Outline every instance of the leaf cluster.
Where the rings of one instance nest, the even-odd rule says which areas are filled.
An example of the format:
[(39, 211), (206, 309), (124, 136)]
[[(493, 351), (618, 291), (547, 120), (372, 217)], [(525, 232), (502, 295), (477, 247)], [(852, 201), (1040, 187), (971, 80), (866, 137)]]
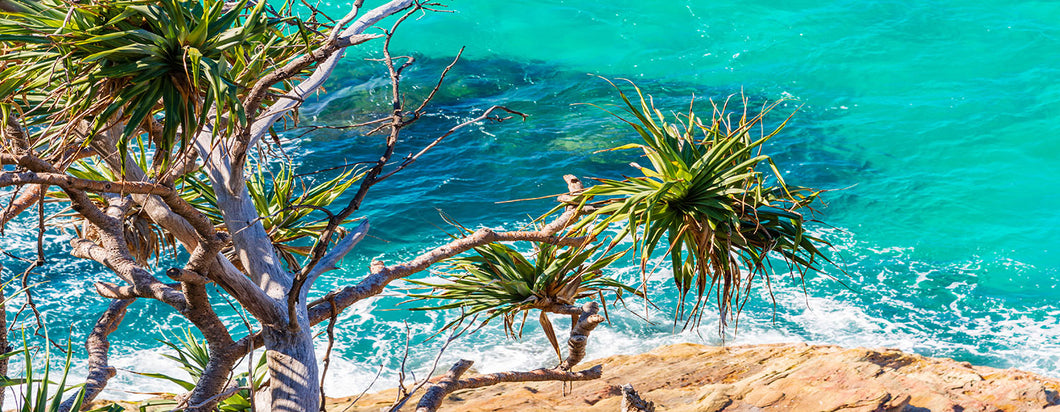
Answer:
[[(291, 270), (298, 271), (301, 267), (298, 258), (309, 255), (311, 246), (303, 240), (315, 240), (326, 227), (328, 222), (310, 215), (317, 211), (327, 211), (326, 207), (345, 193), (352, 185), (363, 177), (364, 172), (350, 168), (331, 179), (307, 187), (290, 166), (280, 164), (272, 173), (261, 168), (247, 179), (247, 187), (253, 203), (265, 229), (271, 239), (275, 249)], [(182, 197), (201, 211), (218, 227), (222, 227), (224, 223), (213, 188), (202, 176), (191, 174), (183, 177), (178, 182)], [(339, 226), (339, 237), (344, 236), (346, 232)], [(231, 256), (233, 262), (240, 261)]]
[[(446, 261), (447, 269), (441, 270), (444, 281), (410, 280), (413, 284), (432, 288), (429, 292), (409, 294), (414, 299), (438, 299), (446, 302), (435, 306), (413, 308), (413, 310), (435, 310), (460, 308), (464, 311), (461, 318), (483, 314), (485, 318), (483, 324), (498, 317), (502, 318), (506, 333), (512, 336), (521, 335), (521, 328), (515, 329), (516, 316), (522, 312), (524, 325), (527, 313), (534, 309), (546, 309), (555, 304), (570, 305), (583, 298), (594, 296), (604, 291), (612, 291), (620, 296), (624, 293), (638, 293), (635, 289), (603, 274), (603, 269), (620, 259), (627, 251), (611, 252), (601, 249), (601, 244), (585, 247), (564, 247), (538, 242), (529, 258), (511, 247), (501, 243), (491, 243), (474, 248), (474, 255), (457, 257)], [(459, 319), (447, 324), (446, 329), (457, 323)], [(547, 333), (550, 328), (542, 321)]]
[[(202, 377), (209, 362), (209, 347), (205, 341), (201, 341), (189, 330), (184, 330), (184, 336), (177, 336), (175, 341), (171, 340), (160, 340), (164, 345), (175, 351), (176, 355), (164, 354), (162, 356), (177, 363), (179, 367), (190, 375), (191, 381), (160, 373), (147, 373), (135, 372), (140, 375), (172, 382), (189, 391), (193, 390), (197, 381)], [(252, 382), (254, 388), (261, 388), (267, 378), (266, 357), (261, 355), (253, 370), (253, 378), (248, 371), (233, 375), (231, 384), (241, 387), (250, 388)], [(217, 409), (223, 412), (242, 412), (251, 410), (251, 394), (249, 389), (240, 389), (217, 404)], [(151, 406), (172, 405), (174, 401), (154, 401)]]
[(10, 0), (18, 12), (0, 12), (0, 108), (4, 110), (3, 122), (12, 114), (36, 133), (35, 144), (50, 147), (66, 147), (57, 143), (87, 138), (109, 127), (122, 128), (118, 146), (124, 160), (132, 138), (146, 132), (155, 146), (156, 160), (162, 163), (212, 120), (212, 132), (221, 133), (246, 125), (246, 111), (241, 102), (253, 82), (306, 50), (318, 34), (302, 26), (297, 18), (274, 11), (264, 2), (249, 3), (245, 0), (229, 4), (221, 0), (111, 0), (69, 3), (57, 0)]
[(594, 198), (598, 208), (582, 220), (575, 229), (599, 233), (610, 227), (622, 227), (615, 241), (632, 238), (642, 273), (647, 278), (647, 264), (657, 250), (662, 249), (672, 262), (673, 279), (679, 290), (679, 304), (675, 320), (683, 314), (686, 295), (694, 290), (695, 303), (689, 313), (689, 320), (701, 318), (704, 304), (711, 299), (720, 313), (722, 328), (730, 315), (735, 319), (750, 293), (755, 277), (764, 276), (768, 286), (773, 267), (769, 257), (774, 256), (785, 262), (792, 273), (801, 277), (810, 271), (819, 271), (823, 262), (830, 262), (820, 249), (828, 243), (808, 233), (803, 209), (809, 210), (821, 191), (787, 185), (770, 157), (762, 153), (763, 144), (780, 133), (788, 120), (767, 132), (762, 123), (764, 118), (777, 103), (768, 105), (751, 115), (745, 98), (742, 112), (733, 113), (727, 110), (728, 100), (720, 106), (712, 101), (712, 112), (710, 118), (701, 118), (691, 109), (683, 116), (666, 117), (634, 84), (638, 99), (634, 101), (618, 88), (622, 103), (630, 118), (617, 115), (635, 131), (641, 140), (611, 150), (635, 149), (642, 152), (650, 165), (631, 164), (640, 173), (621, 179), (600, 179), (575, 200), (584, 204)]
[(19, 412), (59, 412), (64, 394), (71, 392), (75, 393), (72, 409), (79, 410), (84, 401), (85, 392), (83, 384), (73, 385), (67, 385), (67, 379), (71, 365), (72, 348), (68, 341), (66, 349), (66, 355), (59, 382), (52, 381), (51, 353), (49, 347), (45, 345), (44, 352), (43, 374), (38, 374), (33, 365), (33, 351), (23, 330), (22, 348), (5, 353), (0, 356), (5, 362), (12, 357), (21, 355), (24, 361), (22, 373), (23, 378), (11, 378), (4, 375), (0, 380), (0, 390), (6, 390), (7, 386), (24, 385), (19, 394)]

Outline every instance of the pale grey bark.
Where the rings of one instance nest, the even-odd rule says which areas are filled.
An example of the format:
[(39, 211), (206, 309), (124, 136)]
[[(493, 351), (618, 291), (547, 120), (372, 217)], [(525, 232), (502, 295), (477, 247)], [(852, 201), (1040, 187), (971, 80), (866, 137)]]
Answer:
[[(311, 329), (306, 327), (293, 332), (284, 326), (280, 328), (265, 328), (263, 334), (269, 373), (268, 397), (260, 397), (257, 407), (259, 411), (289, 412), (318, 410), (321, 401), (318, 370), (314, 348)], [(303, 311), (298, 314), (300, 323), (308, 324), (307, 314)]]
[(306, 302), (307, 294), (316, 279), (325, 272), (338, 269), (337, 265), (366, 235), (370, 227), (368, 220), (366, 218), (362, 223), (344, 238), (335, 245), (314, 267), (307, 275), (305, 283), (302, 287), (301, 293), (299, 299), (300, 302)]
[[(263, 342), (266, 348), (270, 382), (264, 393), (257, 396), (259, 408), (270, 404), (273, 410), (316, 410), (319, 406), (318, 374), (312, 338), (309, 332), (310, 321), (304, 296), (309, 287), (293, 292), (294, 274), (285, 270), (255, 209), (246, 188), (243, 166), (245, 151), (254, 146), (276, 121), (322, 85), (342, 57), (344, 48), (364, 39), (357, 38), (363, 31), (380, 20), (413, 5), (413, 0), (394, 0), (367, 12), (335, 38), (342, 46), (316, 67), (309, 76), (255, 119), (245, 141), (215, 138), (208, 130), (196, 136), (195, 143), (213, 187), (236, 253), (248, 275), (268, 299), (259, 299), (253, 304), (271, 307), (269, 313), (278, 313), (277, 319), (259, 318), (263, 325)], [(289, 293), (294, 293), (295, 305), (287, 305)], [(309, 274), (314, 278), (323, 272)], [(257, 107), (247, 108), (256, 111)]]

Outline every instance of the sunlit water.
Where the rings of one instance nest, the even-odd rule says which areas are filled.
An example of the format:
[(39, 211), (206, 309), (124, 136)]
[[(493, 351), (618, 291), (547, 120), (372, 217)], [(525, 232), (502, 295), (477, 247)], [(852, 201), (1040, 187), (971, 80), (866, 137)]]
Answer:
[[(783, 275), (774, 279), (775, 305), (764, 288), (749, 301), (728, 344), (800, 341), (851, 346), (888, 347), (1002, 368), (1014, 367), (1060, 377), (1059, 241), (1052, 234), (1060, 224), (1060, 195), (1055, 189), (1060, 173), (1060, 84), (1060, 2), (1038, 2), (786, 1), (782, 2), (481, 1), (453, 3), (454, 14), (432, 14), (403, 26), (393, 49), (418, 59), (404, 80), (410, 99), (422, 95), (462, 45), (468, 48), (426, 116), (403, 136), (398, 155), (415, 151), (443, 131), (497, 103), (530, 114), (529, 120), (482, 124), (457, 133), (402, 174), (375, 188), (361, 213), (372, 221), (372, 235), (336, 270), (318, 282), (318, 293), (360, 280), (371, 257), (397, 263), (448, 239), (439, 209), (464, 225), (517, 229), (552, 206), (547, 200), (496, 204), (500, 201), (562, 193), (562, 175), (615, 177), (627, 172), (630, 153), (592, 153), (634, 140), (632, 132), (598, 108), (571, 103), (612, 103), (616, 94), (606, 82), (586, 74), (633, 79), (666, 110), (684, 110), (693, 94), (700, 103), (742, 92), (753, 102), (788, 98), (771, 119), (774, 123), (799, 107), (787, 130), (768, 147), (791, 184), (839, 190), (826, 194), (815, 232), (833, 243), (837, 267), (807, 278), (805, 286)], [(452, 318), (452, 314), (407, 312), (397, 283), (384, 296), (360, 303), (340, 315), (327, 393), (332, 396), (360, 393), (380, 374), (375, 389), (393, 386), (409, 339), (408, 369), (422, 376), (442, 342), (424, 340)], [(88, 288), (93, 280), (114, 278), (97, 265), (68, 257), (67, 234), (47, 233), (48, 265), (34, 274), (34, 293), (55, 337), (81, 342), (107, 303)], [(173, 363), (158, 356), (160, 338), (175, 335), (184, 322), (162, 305), (138, 301), (113, 337), (112, 363), (121, 369), (106, 397), (130, 397), (134, 391), (178, 390), (127, 371), (180, 373)], [(665, 263), (650, 283), (660, 309), (649, 312), (647, 322), (618, 307), (610, 310), (612, 322), (595, 331), (589, 347), (590, 357), (639, 352), (673, 342), (721, 343), (716, 317), (707, 316), (699, 329), (675, 333), (670, 317), (675, 302)], [(381, 64), (360, 60), (373, 52), (353, 52), (319, 98), (302, 109), (303, 124), (345, 125), (364, 121), (386, 111), (388, 94)], [(497, 324), (451, 344), (441, 364), (468, 357), (481, 372), (549, 365), (555, 357), (535, 322), (528, 322), (522, 340), (507, 339)], [(325, 130), (285, 146), (301, 171), (377, 158), (382, 140), (350, 130)], [(0, 246), (15, 255), (34, 258), (35, 223), (26, 218), (8, 226)], [(618, 267), (609, 274), (632, 283), (640, 277), (636, 270)], [(5, 258), (5, 279), (21, 271), (22, 263)], [(235, 312), (219, 307), (238, 333), (245, 333)], [(79, 353), (75, 374), (84, 375), (83, 353)], [(338, 15), (343, 5), (327, 5)]]

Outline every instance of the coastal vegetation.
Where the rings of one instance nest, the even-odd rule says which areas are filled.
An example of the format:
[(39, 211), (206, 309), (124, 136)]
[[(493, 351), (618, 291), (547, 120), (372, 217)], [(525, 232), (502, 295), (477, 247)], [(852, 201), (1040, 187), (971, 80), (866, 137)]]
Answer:
[[(35, 212), (43, 234), (52, 225), (78, 234), (66, 250), (75, 257), (98, 262), (102, 274), (84, 278), (109, 305), (84, 343), (91, 365), (84, 387), (55, 410), (69, 410), (96, 397), (116, 371), (107, 364), (108, 335), (120, 326), (128, 306), (141, 299), (160, 301), (188, 321), (197, 333), (170, 345), (194, 380), (177, 382), (187, 389), (170, 407), (187, 411), (233, 410), (320, 411), (328, 356), (319, 368), (313, 326), (326, 322), (329, 339), (341, 311), (382, 293), (390, 283), (434, 269), (442, 276), (413, 282), (423, 287), (408, 294), (424, 310), (447, 310), (451, 340), (499, 318), (510, 335), (518, 335), (529, 314), (534, 313), (558, 357), (558, 366), (461, 378), (472, 362), (460, 361), (434, 385), (423, 379), (399, 396), (395, 409), (422, 390), (418, 410), (433, 411), (454, 390), (514, 381), (574, 381), (600, 378), (602, 366), (579, 370), (590, 335), (616, 301), (638, 300), (650, 306), (655, 257), (668, 256), (681, 301), (673, 320), (696, 325), (709, 307), (733, 322), (755, 287), (769, 287), (776, 262), (800, 277), (830, 262), (820, 250), (828, 244), (807, 232), (808, 210), (821, 192), (787, 184), (763, 145), (782, 133), (786, 121), (769, 127), (765, 118), (776, 106), (734, 98), (711, 103), (705, 116), (690, 108), (668, 115), (635, 85), (614, 84), (618, 97), (612, 111), (629, 126), (631, 141), (612, 150), (631, 151), (635, 174), (621, 178), (599, 177), (587, 185), (575, 175), (564, 176), (568, 191), (526, 231), (458, 227), (451, 240), (402, 263), (372, 262), (362, 277), (310, 300), (316, 279), (339, 266), (370, 231), (362, 206), (367, 196), (386, 196), (374, 188), (398, 173), (415, 173), (415, 162), (463, 128), (479, 123), (511, 121), (527, 115), (503, 106), (486, 107), (402, 157), (395, 153), (409, 126), (429, 112), (430, 103), (459, 58), (443, 70), (422, 100), (409, 101), (401, 75), (415, 59), (391, 53), (391, 38), (418, 14), (437, 11), (441, 3), (395, 0), (371, 8), (356, 0), (346, 16), (335, 20), (300, 5), (261, 2), (105, 0), (90, 3), (8, 0), (0, 14), (0, 164), (0, 186), (8, 189), (0, 223)], [(390, 112), (360, 122), (358, 131), (381, 141), (381, 152), (356, 152), (359, 162), (332, 165), (343, 172), (318, 182), (305, 178), (312, 170), (295, 170), (283, 150), (307, 135), (291, 132), (299, 125), (298, 108), (324, 84), (348, 48), (375, 46), (389, 85)], [(627, 262), (630, 255), (643, 273), (639, 284), (625, 284), (608, 276), (607, 268)], [(225, 323), (214, 308), (232, 304), (247, 312), (250, 334), (236, 334), (245, 325)], [(565, 355), (550, 314), (570, 317)], [(68, 220), (44, 219), (45, 202), (61, 205)], [(235, 365), (249, 357), (261, 370), (237, 375)], [(38, 242), (38, 257), (27, 272), (46, 261)]]

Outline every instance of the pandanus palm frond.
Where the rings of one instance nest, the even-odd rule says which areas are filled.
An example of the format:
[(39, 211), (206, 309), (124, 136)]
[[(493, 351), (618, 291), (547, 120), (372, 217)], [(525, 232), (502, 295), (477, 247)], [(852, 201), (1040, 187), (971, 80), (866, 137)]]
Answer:
[[(328, 223), (321, 212), (342, 195), (364, 175), (357, 169), (347, 170), (328, 180), (310, 184), (301, 178), (288, 166), (280, 165), (272, 174), (261, 170), (247, 178), (248, 192), (276, 251), (291, 270), (300, 270), (299, 258), (310, 254), (313, 241), (319, 238)], [(139, 262), (147, 264), (150, 257), (158, 257), (165, 252), (176, 253), (176, 242), (172, 234), (155, 225), (140, 207), (134, 206), (126, 216), (124, 224), (127, 245)], [(179, 177), (176, 182), (176, 187), (182, 197), (220, 228), (224, 222), (213, 188), (200, 171)], [(115, 181), (121, 180), (97, 159), (85, 159), (74, 163), (67, 171), (73, 176), (90, 180)], [(71, 219), (69, 225), (75, 228), (83, 226), (84, 219), (78, 215), (64, 213), (60, 215)], [(108, 203), (102, 195), (91, 194), (92, 198), (100, 204)], [(55, 190), (49, 197), (64, 198), (66, 193)], [(340, 225), (337, 231), (340, 239), (346, 233)], [(95, 239), (93, 232), (84, 232), (83, 237)], [(232, 261), (238, 266), (240, 261), (231, 254)], [(230, 247), (224, 252), (233, 252)], [(347, 219), (344, 224), (354, 220)]]
[[(301, 269), (298, 257), (308, 255), (312, 245), (307, 240), (316, 240), (327, 226), (327, 219), (321, 219), (321, 214), (311, 215), (324, 210), (364, 175), (358, 169), (350, 169), (329, 180), (308, 186), (289, 166), (281, 165), (272, 173), (260, 171), (247, 178), (247, 188), (257, 212), (262, 218), (263, 227), (269, 235), (276, 250), (292, 271)], [(217, 225), (223, 225), (223, 220), (212, 186), (200, 176), (193, 174), (181, 178), (178, 182), (182, 197), (201, 211)], [(339, 239), (346, 233), (339, 227), (338, 231)], [(342, 223), (350, 223), (351, 218)]]
[(619, 180), (601, 178), (575, 201), (601, 201), (595, 212), (585, 217), (575, 229), (598, 232), (615, 225), (624, 225), (616, 241), (632, 237), (643, 275), (647, 276), (647, 263), (660, 247), (670, 258), (674, 279), (680, 294), (675, 321), (685, 313), (684, 305), (689, 292), (694, 291), (695, 303), (689, 312), (689, 320), (701, 320), (704, 305), (712, 299), (721, 316), (721, 327), (731, 318), (736, 319), (751, 290), (755, 277), (764, 276), (768, 285), (773, 269), (770, 256), (782, 259), (799, 278), (811, 271), (819, 271), (821, 263), (830, 262), (820, 249), (829, 243), (808, 233), (804, 225), (807, 219), (799, 210), (808, 208), (821, 192), (786, 184), (770, 157), (761, 153), (763, 144), (781, 131), (787, 120), (766, 134), (762, 119), (776, 104), (767, 105), (755, 115), (748, 114), (746, 99), (741, 113), (729, 113), (725, 104), (714, 106), (710, 119), (699, 118), (691, 109), (687, 114), (669, 119), (634, 85), (639, 101), (635, 102), (619, 89), (624, 108), (633, 118), (616, 115), (636, 131), (642, 141), (618, 147), (612, 150), (638, 149), (650, 163), (647, 167), (633, 163), (639, 174)]
[[(29, 126), (39, 125), (35, 141), (46, 149), (66, 146), (58, 143), (85, 137), (115, 125), (123, 126), (118, 148), (124, 156), (133, 137), (147, 132), (156, 146), (155, 155), (161, 162), (212, 118), (215, 131), (247, 122), (241, 100), (254, 80), (304, 51), (305, 39), (317, 35), (286, 19), (268, 15), (265, 0), (248, 7), (248, 0), (230, 3), (220, 0), (118, 0), (103, 2), (68, 2), (56, 0), (8, 0), (17, 12), (0, 11), (0, 107), (5, 113), (14, 112)], [(152, 119), (161, 119), (160, 126), (151, 125)]]
[[(200, 339), (189, 330), (184, 330), (183, 336), (177, 335), (174, 340), (159, 340), (176, 355), (162, 354), (161, 356), (172, 361), (189, 375), (191, 379), (185, 379), (162, 373), (146, 373), (132, 371), (136, 374), (176, 384), (188, 391), (192, 390), (195, 386), (194, 382), (199, 381), (204, 374), (208, 366), (210, 354), (209, 347), (205, 341)], [(252, 369), (253, 377), (249, 371), (232, 374), (229, 378), (239, 389), (229, 394), (217, 405), (216, 410), (224, 412), (237, 412), (251, 410), (251, 388), (262, 388), (266, 378), (266, 356), (261, 356)], [(170, 399), (157, 399), (141, 406), (175, 406), (177, 401)]]
[[(474, 249), (475, 255), (455, 257), (447, 261), (448, 270), (441, 272), (442, 281), (409, 281), (414, 284), (431, 288), (428, 293), (408, 294), (411, 298), (447, 301), (436, 306), (419, 307), (412, 310), (462, 309), (462, 317), (450, 323), (445, 328), (454, 326), (462, 319), (482, 314), (486, 316), (483, 324), (498, 317), (503, 319), (505, 332), (512, 337), (521, 334), (515, 329), (516, 316), (523, 312), (524, 318), (530, 310), (546, 308), (554, 304), (573, 304), (579, 299), (595, 296), (602, 291), (612, 291), (620, 296), (624, 293), (639, 294), (635, 289), (603, 274), (602, 270), (623, 256), (626, 252), (601, 251), (602, 244), (583, 248), (562, 247), (538, 242), (529, 258), (511, 247), (501, 243), (491, 243)], [(558, 351), (558, 344), (547, 316), (543, 312), (539, 319), (549, 340)]]

